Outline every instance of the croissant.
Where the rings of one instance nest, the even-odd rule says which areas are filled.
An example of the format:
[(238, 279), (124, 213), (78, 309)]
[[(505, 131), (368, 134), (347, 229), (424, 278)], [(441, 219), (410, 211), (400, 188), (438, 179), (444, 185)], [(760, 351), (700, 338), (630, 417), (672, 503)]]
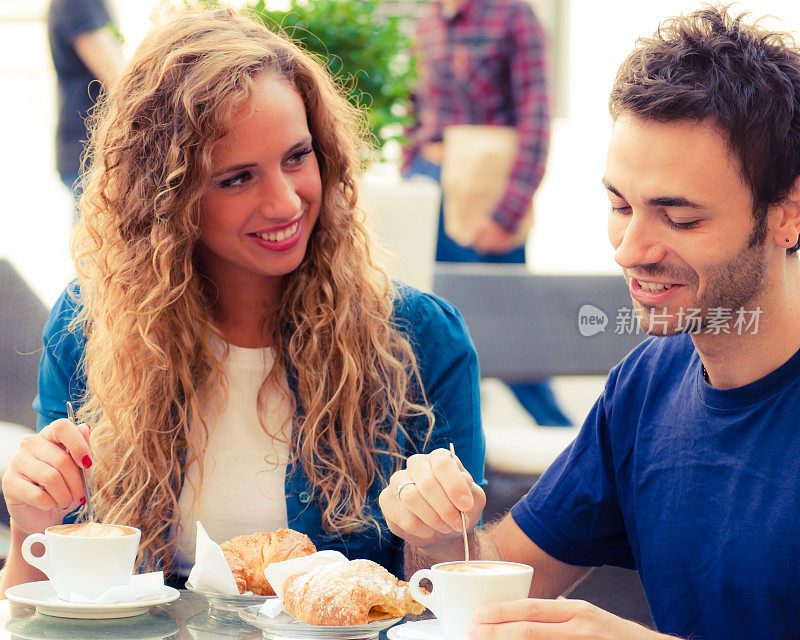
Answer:
[(376, 621), (422, 613), (425, 607), (413, 600), (407, 583), (401, 581), (381, 566), (369, 560), (361, 559), (347, 562), (321, 566), (289, 577), (283, 586), (283, 605), (286, 612), (310, 625), (361, 625)]
[(240, 593), (251, 592), (258, 595), (276, 595), (264, 574), (265, 567), (271, 563), (308, 555), (316, 552), (316, 548), (307, 535), (290, 529), (280, 529), (273, 532), (260, 532), (236, 537), (219, 545), (229, 565)]

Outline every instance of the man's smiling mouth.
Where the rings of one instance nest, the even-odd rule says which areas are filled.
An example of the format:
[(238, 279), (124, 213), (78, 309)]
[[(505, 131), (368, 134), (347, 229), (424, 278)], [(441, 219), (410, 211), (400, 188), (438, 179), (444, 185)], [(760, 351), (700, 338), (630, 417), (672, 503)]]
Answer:
[(642, 290), (655, 293), (667, 290), (676, 285), (674, 284), (670, 284), (651, 282), (641, 280), (637, 279), (634, 279), (639, 286)]

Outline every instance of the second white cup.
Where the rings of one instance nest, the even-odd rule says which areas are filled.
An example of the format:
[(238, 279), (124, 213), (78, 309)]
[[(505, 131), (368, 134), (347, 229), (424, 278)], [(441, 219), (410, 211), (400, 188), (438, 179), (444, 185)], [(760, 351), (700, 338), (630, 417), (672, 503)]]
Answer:
[[(414, 573), (409, 580), (409, 588), (414, 599), (432, 611), (438, 620), (447, 638), (451, 640), (465, 639), (467, 630), (473, 622), (475, 610), (483, 604), (528, 598), (533, 572), (532, 567), (519, 563), (495, 561), (470, 561), (468, 565), (460, 561), (435, 564), (431, 569), (423, 569)], [(419, 586), (422, 579), (429, 579), (433, 586), (430, 594), (424, 593)]]

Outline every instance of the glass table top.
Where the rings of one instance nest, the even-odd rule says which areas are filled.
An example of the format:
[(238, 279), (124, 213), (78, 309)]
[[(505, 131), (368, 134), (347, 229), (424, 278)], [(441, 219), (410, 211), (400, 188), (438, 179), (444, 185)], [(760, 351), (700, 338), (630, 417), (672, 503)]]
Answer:
[[(238, 616), (222, 610), (209, 609), (207, 600), (198, 594), (181, 589), (179, 599), (167, 604), (152, 607), (145, 613), (133, 617), (99, 620), (58, 618), (38, 613), (33, 606), (0, 601), (5, 609), (0, 608), (0, 640), (230, 640), (294, 640), (289, 636), (272, 636), (241, 620)], [(380, 633), (380, 640), (386, 640), (386, 630)]]

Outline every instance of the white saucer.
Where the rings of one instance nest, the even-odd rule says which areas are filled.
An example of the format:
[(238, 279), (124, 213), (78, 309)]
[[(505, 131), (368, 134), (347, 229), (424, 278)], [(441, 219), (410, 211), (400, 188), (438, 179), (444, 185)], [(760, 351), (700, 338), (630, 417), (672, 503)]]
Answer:
[(111, 638), (125, 638), (125, 640), (161, 640), (174, 637), (180, 630), (180, 625), (169, 617), (167, 611), (160, 611), (153, 614), (121, 619), (111, 619), (97, 620), (54, 618), (50, 616), (37, 613), (28, 618), (11, 620), (5, 624), (5, 629), (13, 638), (23, 640), (49, 640), (56, 639), (107, 640)]
[[(447, 639), (438, 621), (434, 619), (429, 620), (415, 621), (409, 622), (392, 627), (387, 632), (387, 636), (389, 640), (457, 640), (455, 639)], [(462, 640), (467, 640), (466, 635)]]
[(397, 624), (403, 618), (396, 618), (377, 621), (362, 625), (320, 626), (307, 624), (284, 612), (273, 618), (260, 614), (260, 606), (256, 605), (239, 611), (239, 616), (248, 623), (262, 630), (265, 636), (272, 638), (330, 640), (361, 640), (376, 639), (382, 631)]
[(5, 591), (6, 598), (10, 601), (35, 606), (37, 611), (42, 614), (64, 618), (101, 619), (131, 617), (147, 612), (150, 607), (167, 603), (179, 599), (180, 593), (176, 589), (165, 586), (166, 597), (150, 601), (106, 604), (79, 604), (62, 600), (57, 597), (54, 589), (49, 581), (39, 581), (18, 585)]

